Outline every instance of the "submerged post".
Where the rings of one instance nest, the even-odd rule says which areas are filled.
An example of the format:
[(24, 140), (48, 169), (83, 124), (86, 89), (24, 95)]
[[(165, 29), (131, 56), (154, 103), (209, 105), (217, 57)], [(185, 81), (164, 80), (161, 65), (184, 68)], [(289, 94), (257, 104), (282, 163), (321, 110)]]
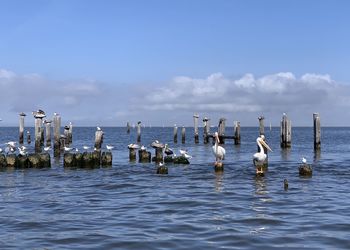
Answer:
[(203, 118), (204, 127), (203, 136), (204, 140), (204, 144), (207, 144), (209, 141), (210, 125), (209, 123), (210, 119), (206, 117)]
[(22, 144), (23, 144), (24, 140), (24, 119), (26, 115), (26, 114), (22, 112), (22, 113), (19, 114), (20, 118), (19, 116), (19, 143)]
[(131, 123), (127, 122), (127, 133), (130, 134), (130, 124)]
[(60, 153), (60, 134), (61, 122), (61, 118), (59, 114), (55, 113), (54, 114), (53, 118), (54, 134), (54, 156), (58, 156)]
[(27, 143), (30, 144), (31, 142), (31, 136), (29, 131), (27, 131)]
[(225, 140), (224, 141), (225, 129), (225, 123), (226, 119), (224, 118), (220, 118), (218, 128), (218, 132), (220, 143), (222, 144), (226, 143), (224, 142)]
[(196, 115), (195, 113), (193, 117), (194, 119), (194, 135), (195, 143), (199, 143), (199, 139), (198, 124), (198, 120), (199, 116), (196, 112)]
[(282, 118), (281, 125), (281, 146), (282, 148), (286, 148), (291, 147), (291, 121), (288, 119), (286, 114), (284, 113)]
[(51, 146), (51, 121), (45, 121), (44, 124), (45, 124), (46, 140), (46, 146)]
[(183, 145), (185, 143), (185, 139), (186, 129), (183, 125), (181, 133), (182, 137), (181, 135), (182, 140)]
[(137, 142), (141, 142), (141, 122), (140, 120), (137, 124)]
[(235, 121), (234, 124), (234, 144), (236, 145), (240, 145), (241, 143), (240, 128), (240, 123), (239, 121)]
[(41, 132), (42, 118), (35, 118), (35, 152), (41, 152), (41, 134), (42, 136)]
[(259, 123), (259, 135), (263, 135), (265, 134), (264, 131), (264, 116), (260, 116), (258, 117)]
[(178, 127), (176, 125), (175, 123), (173, 133), (174, 143), (177, 143), (178, 133)]
[(313, 120), (314, 138), (314, 148), (315, 150), (319, 150), (321, 147), (321, 130), (320, 117), (318, 113), (314, 113), (313, 116)]

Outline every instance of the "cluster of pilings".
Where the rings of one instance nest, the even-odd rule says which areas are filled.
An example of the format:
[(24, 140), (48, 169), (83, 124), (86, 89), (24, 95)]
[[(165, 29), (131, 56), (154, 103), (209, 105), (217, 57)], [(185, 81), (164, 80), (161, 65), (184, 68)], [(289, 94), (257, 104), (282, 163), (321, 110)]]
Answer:
[(86, 152), (82, 153), (78, 152), (74, 153), (68, 152), (69, 153), (64, 153), (63, 159), (64, 163), (64, 167), (69, 168), (92, 168), (105, 167), (112, 166), (112, 153), (108, 151), (109, 152), (102, 152), (98, 150), (97, 150), (93, 152)]
[(0, 154), (0, 168), (16, 168), (20, 169), (27, 168), (47, 168), (51, 167), (51, 163), (50, 154), (48, 153), (32, 153), (34, 154), (23, 155), (7, 154), (9, 155)]
[(189, 164), (189, 161), (183, 156), (175, 156), (177, 157), (171, 156), (164, 156), (163, 152), (163, 148), (155, 148), (155, 154), (152, 158), (152, 156), (151, 152), (146, 149), (138, 149), (138, 152), (137, 149), (135, 148), (129, 148), (129, 158), (130, 162), (135, 162), (137, 159), (137, 151), (138, 153), (138, 162), (143, 163), (149, 163), (153, 161), (153, 162), (160, 163), (165, 162), (169, 163), (171, 162), (175, 164)]

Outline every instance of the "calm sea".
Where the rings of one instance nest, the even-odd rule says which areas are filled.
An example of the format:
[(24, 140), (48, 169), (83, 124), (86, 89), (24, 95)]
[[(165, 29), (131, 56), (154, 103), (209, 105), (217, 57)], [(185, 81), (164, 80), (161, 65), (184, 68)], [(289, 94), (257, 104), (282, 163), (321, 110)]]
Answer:
[[(136, 134), (134, 129), (129, 136), (124, 128), (103, 128), (105, 135), (104, 145), (113, 144), (113, 167), (94, 169), (63, 169), (62, 159), (52, 159), (52, 167), (48, 169), (2, 170), (0, 174), (0, 239), (1, 249), (220, 249), (350, 249), (350, 144), (350, 128), (322, 128), (322, 150), (318, 155), (313, 152), (313, 128), (292, 128), (292, 149), (282, 150), (279, 144), (279, 128), (265, 129), (267, 141), (273, 151), (269, 156), (269, 169), (265, 177), (255, 177), (255, 170), (252, 164), (252, 155), (258, 150), (255, 141), (259, 128), (241, 128), (242, 144), (236, 147), (232, 141), (226, 141), (225, 169), (223, 173), (215, 173), (213, 169), (214, 156), (210, 145), (204, 145), (200, 134), (200, 144), (194, 144), (192, 128), (187, 128), (186, 144), (172, 142), (174, 128), (142, 128), (142, 143), (147, 146), (155, 139), (166, 142), (176, 150), (185, 147), (193, 157), (190, 165), (168, 165), (169, 175), (156, 175), (156, 164), (129, 163), (127, 144), (135, 142)], [(73, 128), (73, 146), (80, 148), (84, 145), (93, 145), (95, 128)], [(313, 165), (313, 178), (302, 178), (297, 174), (301, 156), (306, 157), (309, 163)], [(18, 128), (0, 128), (0, 143), (18, 139)], [(288, 179), (289, 189), (284, 191), (283, 179)], [(227, 128), (226, 134), (233, 133), (231, 128)]]

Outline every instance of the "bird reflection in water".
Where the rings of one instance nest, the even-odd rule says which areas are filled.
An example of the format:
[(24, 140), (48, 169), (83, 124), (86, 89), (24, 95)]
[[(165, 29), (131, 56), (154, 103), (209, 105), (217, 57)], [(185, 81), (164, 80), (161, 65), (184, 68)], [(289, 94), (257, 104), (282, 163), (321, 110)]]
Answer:
[(221, 192), (223, 191), (223, 171), (218, 171), (216, 172), (215, 173), (215, 191), (220, 193)]

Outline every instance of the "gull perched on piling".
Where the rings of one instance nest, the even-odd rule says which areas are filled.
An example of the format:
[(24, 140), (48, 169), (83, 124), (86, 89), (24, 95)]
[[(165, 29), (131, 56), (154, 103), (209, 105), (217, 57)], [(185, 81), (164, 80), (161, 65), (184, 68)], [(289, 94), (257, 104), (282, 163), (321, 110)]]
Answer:
[(85, 150), (89, 150), (91, 148), (88, 146), (84, 145), (83, 148)]
[(50, 146), (46, 146), (48, 147), (44, 147), (44, 151), (46, 152), (52, 149), (51, 148)]
[(132, 143), (128, 145), (128, 148), (131, 149), (139, 149), (140, 147), (138, 144)]
[(307, 162), (306, 158), (304, 157), (301, 158), (303, 164), (306, 164)]
[(114, 147), (115, 146), (110, 145), (106, 145), (107, 150), (111, 151)]
[(36, 118), (42, 118), (46, 117), (46, 115), (44, 111), (40, 109), (36, 110), (38, 111), (33, 111), (32, 113), (35, 119)]

